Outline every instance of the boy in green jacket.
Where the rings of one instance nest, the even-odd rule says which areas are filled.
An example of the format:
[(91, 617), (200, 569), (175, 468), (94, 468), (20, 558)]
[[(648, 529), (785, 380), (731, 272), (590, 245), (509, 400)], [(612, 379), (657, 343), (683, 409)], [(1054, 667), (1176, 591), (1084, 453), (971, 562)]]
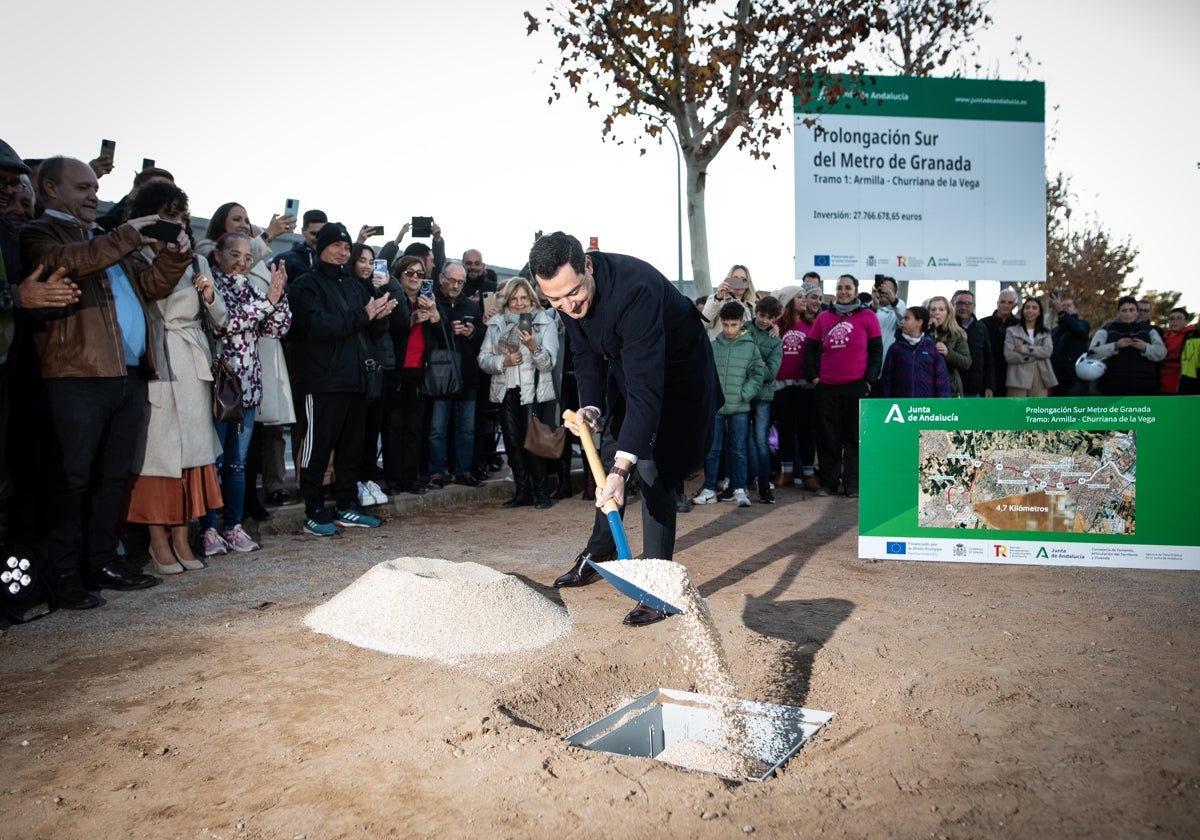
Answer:
[(738, 301), (730, 301), (723, 305), (719, 313), (721, 332), (713, 342), (713, 354), (725, 401), (717, 413), (713, 442), (706, 460), (704, 487), (693, 501), (697, 504), (712, 504), (719, 500), (715, 491), (718, 470), (725, 434), (730, 436), (730, 477), (734, 492), (733, 499), (740, 508), (750, 506), (751, 502), (746, 492), (748, 427), (751, 400), (757, 397), (763, 384), (764, 368), (761, 354), (752, 335), (742, 329), (745, 325), (744, 309)]
[(782, 342), (780, 338), (771, 334), (775, 321), (782, 313), (782, 306), (776, 297), (766, 296), (758, 301), (755, 308), (755, 316), (748, 329), (760, 352), (764, 365), (762, 386), (750, 406), (750, 448), (748, 473), (751, 479), (757, 477), (760, 503), (774, 504), (775, 500), (770, 481), (770, 464), (769, 431), (771, 423), (771, 411), (775, 388), (776, 377), (782, 361)]

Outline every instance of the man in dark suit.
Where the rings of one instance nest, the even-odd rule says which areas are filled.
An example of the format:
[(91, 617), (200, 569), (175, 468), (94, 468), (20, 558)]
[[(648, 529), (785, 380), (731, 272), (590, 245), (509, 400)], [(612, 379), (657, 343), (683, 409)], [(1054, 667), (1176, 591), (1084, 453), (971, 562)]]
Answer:
[[(611, 498), (623, 512), (626, 480), (635, 465), (642, 481), (643, 557), (671, 560), (674, 552), (676, 515), (674, 487), (704, 460), (712, 440), (715, 414), (723, 401), (713, 359), (711, 345), (695, 306), (649, 263), (627, 256), (592, 251), (585, 255), (579, 240), (560, 231), (538, 239), (530, 253), (530, 269), (545, 297), (561, 314), (572, 350), (580, 400), (579, 418), (593, 431), (598, 431), (609, 378), (618, 393), (607, 395), (624, 401), (624, 413), (616, 438), (616, 455), (605, 486), (596, 490), (597, 509)], [(598, 509), (591, 539), (570, 570), (554, 582), (556, 586), (578, 586), (590, 582), (596, 573), (584, 560), (606, 561), (615, 558), (615, 544), (603, 514)], [(641, 604), (625, 617), (625, 623), (636, 627), (663, 619), (666, 614)]]

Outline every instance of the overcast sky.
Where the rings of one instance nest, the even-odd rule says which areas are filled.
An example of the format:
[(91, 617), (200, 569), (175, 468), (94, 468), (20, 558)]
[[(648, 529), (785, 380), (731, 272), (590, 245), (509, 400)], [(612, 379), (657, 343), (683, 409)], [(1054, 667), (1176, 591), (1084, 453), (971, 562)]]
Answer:
[[(26, 35), (5, 39), (6, 111), (0, 135), (27, 158), (62, 153), (90, 159), (104, 136), (117, 141), (117, 171), (101, 181), (101, 197), (113, 201), (125, 193), (144, 156), (173, 172), (200, 216), (228, 200), (243, 202), (256, 222), (264, 222), (292, 196), (348, 225), (383, 224), (390, 235), (411, 215), (432, 215), (441, 223), (451, 255), (476, 246), (492, 264), (523, 265), (534, 231), (564, 229), (583, 239), (596, 235), (603, 249), (636, 254), (676, 278), (676, 154), (670, 143), (641, 156), (632, 146), (599, 141), (602, 115), (574, 95), (547, 106), (554, 45), (547, 36), (526, 37), (522, 10), (541, 11), (538, 0), (446, 0), (429, 4), (367, 2), (272, 4), (279, 12), (251, 3), (189, 20), (163, 4), (115, 0), (80, 25), (47, 28), (46, 6), (21, 2), (6, 11), (6, 31)], [(1200, 72), (1197, 4), (1180, 0), (1149, 0), (1140, 4), (1102, 0), (992, 0), (993, 28), (982, 41), (982, 57), (1009, 78), (1017, 66), (1008, 55), (1018, 33), (1037, 62), (1028, 77), (1047, 82), (1047, 126), (1059, 137), (1047, 154), (1047, 171), (1071, 174), (1080, 210), (1094, 212), (1117, 237), (1129, 236), (1142, 251), (1137, 271), (1151, 289), (1183, 288), (1192, 308), (1200, 307), (1200, 293), (1188, 253), (1200, 227), (1200, 119), (1190, 97)], [(708, 211), (712, 274), (719, 279), (732, 262), (747, 263), (759, 288), (774, 289), (793, 280), (794, 145), (789, 131), (766, 162), (756, 162), (727, 147), (709, 170)]]

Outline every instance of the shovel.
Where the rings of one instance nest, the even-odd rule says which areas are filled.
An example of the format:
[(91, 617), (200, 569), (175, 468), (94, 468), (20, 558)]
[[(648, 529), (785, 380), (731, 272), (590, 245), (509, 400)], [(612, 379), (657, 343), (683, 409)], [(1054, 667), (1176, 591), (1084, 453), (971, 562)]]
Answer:
[[(617, 505), (610, 498), (601, 508), (605, 513), (617, 550), (617, 562), (604, 564), (593, 562), (590, 558), (586, 561), (611, 585), (624, 595), (640, 603), (670, 614), (681, 614), (681, 610), (634, 584), (616, 572), (620, 561), (631, 559), (631, 554)], [(584, 431), (580, 438), (586, 461), (598, 488), (603, 488), (607, 481), (600, 458), (590, 432), (573, 411), (567, 409), (562, 415), (565, 422), (581, 425)]]

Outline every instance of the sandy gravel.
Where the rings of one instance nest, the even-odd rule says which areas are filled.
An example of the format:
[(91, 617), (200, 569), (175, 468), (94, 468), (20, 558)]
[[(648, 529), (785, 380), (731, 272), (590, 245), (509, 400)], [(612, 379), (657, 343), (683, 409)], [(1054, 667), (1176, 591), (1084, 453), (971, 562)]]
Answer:
[[(773, 780), (739, 784), (646, 759), (609, 756), (567, 746), (562, 738), (655, 687), (691, 689), (674, 619), (637, 630), (619, 625), (631, 603), (602, 582), (558, 593), (548, 586), (583, 546), (591, 508), (576, 497), (545, 511), (504, 511), (482, 492), (465, 505), (396, 518), (377, 531), (353, 531), (335, 540), (266, 532), (261, 553), (217, 559), (208, 571), (180, 575), (145, 593), (107, 593), (105, 607), (8, 629), (0, 639), (4, 838), (730, 837), (750, 833), (768, 837), (1195, 837), (1200, 820), (1199, 573), (859, 561), (855, 556), (856, 510), (846, 499), (804, 499), (789, 487), (774, 507), (703, 506), (682, 517), (678, 556), (710, 604), (743, 698), (828, 710), (837, 715)], [(571, 614), (571, 632), (543, 650), (454, 666), (367, 650), (308, 630), (302, 619), (379, 562), (401, 556), (470, 560), (518, 577)], [(631, 516), (630, 542), (640, 546), (639, 527)]]

